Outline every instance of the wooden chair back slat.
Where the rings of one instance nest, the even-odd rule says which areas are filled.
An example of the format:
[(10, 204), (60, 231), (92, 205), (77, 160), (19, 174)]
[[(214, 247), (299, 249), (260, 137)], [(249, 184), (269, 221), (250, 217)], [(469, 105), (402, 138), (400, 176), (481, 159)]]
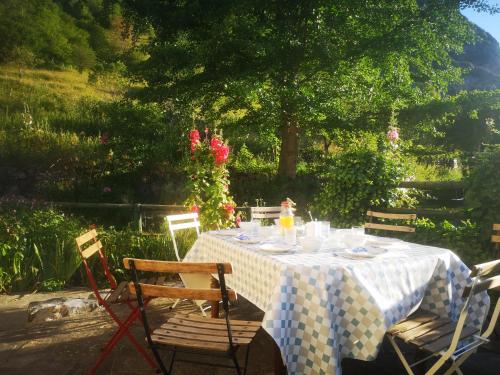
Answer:
[(500, 223), (497, 223), (493, 224), (493, 230), (496, 231), (500, 231)]
[(369, 216), (380, 218), (394, 219), (409, 220), (415, 220), (417, 216), (416, 214), (404, 214), (392, 213), (378, 212), (369, 210), (368, 212), (367, 210), (367, 216), (371, 217)]
[(500, 235), (492, 235), (491, 238), (491, 242), (496, 243), (500, 243)]
[[(162, 261), (128, 258), (124, 258), (123, 262), (126, 269), (131, 269), (130, 260), (134, 261), (136, 270), (141, 271), (153, 272), (174, 273), (204, 273), (215, 274), (218, 272), (216, 263), (202, 263), (184, 262)], [(224, 274), (232, 274), (232, 267), (230, 263), (224, 263)]]
[(103, 248), (101, 241), (97, 241), (85, 249), (80, 251), (83, 258), (87, 259)]
[(500, 259), (480, 264), (473, 266), (472, 271), (470, 277), (478, 277), (476, 276), (483, 277), (493, 275), (500, 273)]
[(415, 232), (415, 228), (407, 225), (399, 225), (373, 222), (373, 218), (387, 219), (396, 220), (416, 220), (416, 214), (404, 214), (390, 213), (380, 212), (368, 210), (366, 214), (370, 222), (366, 222), (364, 226), (366, 230), (367, 229), (390, 231), (403, 232), (410, 233)]
[(414, 228), (407, 226), (392, 225), (388, 224), (370, 223), (365, 223), (364, 227), (366, 228), (364, 229), (371, 229), (386, 230), (390, 231), (407, 232), (415, 232), (415, 228)]
[(474, 295), (481, 292), (488, 290), (500, 291), (500, 275), (496, 275), (498, 276), (491, 277), (477, 282), (475, 286), (468, 286), (464, 289), (463, 298), (466, 298), (473, 292)]
[[(146, 297), (160, 297), (176, 299), (207, 300), (205, 301), (218, 301), (222, 300), (222, 294), (220, 289), (200, 289), (176, 287), (171, 287), (140, 283), (139, 283), (142, 294)], [(229, 301), (235, 301), (237, 297), (234, 290), (227, 290)], [(132, 282), (128, 285), (130, 293), (136, 294), (136, 290), (134, 285)]]
[(81, 246), (87, 242), (97, 237), (97, 231), (94, 229), (91, 230), (76, 238), (76, 242), (78, 246)]
[(270, 219), (279, 218), (281, 210), (281, 206), (275, 206), (271, 207), (251, 207), (251, 218), (254, 219)]

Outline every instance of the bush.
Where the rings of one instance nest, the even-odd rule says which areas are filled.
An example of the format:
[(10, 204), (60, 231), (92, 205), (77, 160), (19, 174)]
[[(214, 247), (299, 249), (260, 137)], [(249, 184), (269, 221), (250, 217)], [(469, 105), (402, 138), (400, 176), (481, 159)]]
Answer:
[[(56, 290), (68, 285), (88, 285), (84, 272), (77, 272), (81, 264), (81, 260), (76, 248), (75, 238), (89, 229), (83, 220), (51, 209), (34, 209), (17, 205), (8, 208), (0, 206), (0, 292), (46, 290)], [(119, 282), (128, 276), (123, 267), (123, 258), (130, 257), (164, 260), (176, 260), (171, 239), (166, 232), (152, 235), (142, 234), (129, 228), (118, 230), (112, 227), (107, 229), (101, 228), (97, 229), (105, 251), (110, 269)], [(192, 245), (195, 239), (195, 232), (184, 231), (176, 235), (180, 255), (183, 256)], [(104, 280), (101, 266), (97, 258), (93, 257), (90, 263), (100, 281)]]
[(456, 224), (446, 220), (442, 221), (433, 221), (427, 218), (419, 218), (416, 222), (416, 229), (415, 233), (405, 234), (405, 240), (417, 243), (446, 248), (452, 250), (460, 257), (462, 261), (470, 267), (473, 265), (489, 260), (493, 257), (491, 252), (481, 246), (479, 226), (469, 220), (463, 220)]
[(72, 276), (78, 268), (80, 263), (80, 258), (76, 251), (74, 239), (80, 233), (81, 223), (78, 219), (50, 209), (37, 209), (32, 211), (24, 208), (0, 208), (0, 291), (48, 289), (61, 288)]
[(362, 224), (367, 209), (373, 206), (384, 207), (393, 205), (394, 200), (399, 198), (396, 189), (405, 175), (405, 169), (401, 160), (390, 151), (380, 152), (374, 150), (354, 149), (339, 153), (328, 160), (326, 164), (326, 172), (322, 173), (319, 193), (314, 201), (313, 209), (319, 215), (332, 221), (333, 225), (340, 227)]
[(470, 173), (465, 180), (466, 185), (465, 190), (465, 202), (472, 219), (477, 222), (480, 228), (482, 241), (488, 242), (492, 232), (492, 223), (500, 223), (500, 146), (488, 148), (484, 153), (480, 154), (474, 162)]

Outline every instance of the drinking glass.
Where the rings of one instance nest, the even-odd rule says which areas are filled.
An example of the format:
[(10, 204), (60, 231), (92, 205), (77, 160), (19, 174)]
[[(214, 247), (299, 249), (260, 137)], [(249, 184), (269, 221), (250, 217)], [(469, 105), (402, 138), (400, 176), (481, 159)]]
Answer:
[(330, 235), (330, 222), (328, 221), (321, 221), (320, 224), (320, 236), (324, 238), (328, 238)]

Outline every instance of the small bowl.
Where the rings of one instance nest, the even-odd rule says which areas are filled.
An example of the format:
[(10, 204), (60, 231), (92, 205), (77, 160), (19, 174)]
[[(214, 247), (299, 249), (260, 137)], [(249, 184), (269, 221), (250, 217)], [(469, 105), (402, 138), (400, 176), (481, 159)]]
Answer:
[(344, 235), (343, 241), (348, 248), (350, 248), (361, 247), (365, 245), (367, 241), (367, 237), (365, 235), (357, 234), (352, 234), (348, 235)]
[(305, 252), (311, 252), (316, 251), (320, 249), (323, 243), (323, 239), (321, 238), (309, 237), (305, 236), (307, 237), (301, 237), (299, 238), (299, 242), (302, 248)]

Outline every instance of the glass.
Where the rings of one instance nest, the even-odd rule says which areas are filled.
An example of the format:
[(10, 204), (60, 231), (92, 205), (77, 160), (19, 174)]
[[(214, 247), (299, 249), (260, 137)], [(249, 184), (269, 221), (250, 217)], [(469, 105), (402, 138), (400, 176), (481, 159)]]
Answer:
[(328, 221), (320, 221), (320, 236), (324, 238), (328, 238), (330, 235), (330, 222)]
[(365, 234), (365, 230), (363, 226), (358, 226), (356, 227), (352, 227), (350, 231), (352, 232), (350, 233), (358, 236), (364, 235)]
[(297, 235), (296, 229), (293, 227), (289, 228), (284, 229), (284, 239), (285, 243), (292, 245), (294, 245), (296, 244), (297, 238), (296, 233)]

